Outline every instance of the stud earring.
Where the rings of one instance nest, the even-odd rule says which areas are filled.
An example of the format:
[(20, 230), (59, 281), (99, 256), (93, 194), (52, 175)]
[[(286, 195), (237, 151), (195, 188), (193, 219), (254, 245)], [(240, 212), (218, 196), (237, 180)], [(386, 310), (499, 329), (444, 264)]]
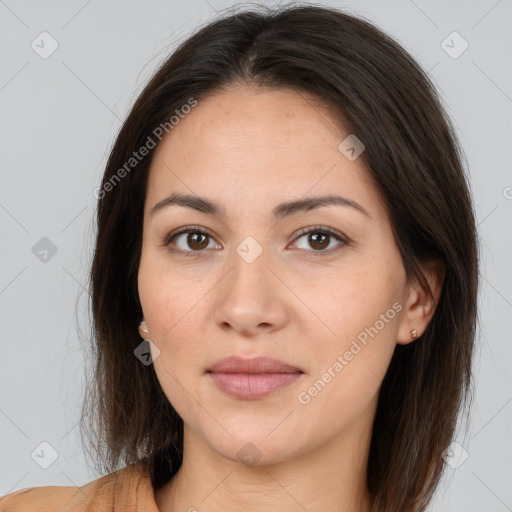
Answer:
[(145, 321), (141, 321), (139, 325), (139, 333), (145, 333), (149, 335), (149, 329), (148, 331), (147, 325)]
[(417, 337), (417, 333), (416, 329), (412, 329), (414, 330), (411, 330), (411, 334), (413, 340), (414, 339)]

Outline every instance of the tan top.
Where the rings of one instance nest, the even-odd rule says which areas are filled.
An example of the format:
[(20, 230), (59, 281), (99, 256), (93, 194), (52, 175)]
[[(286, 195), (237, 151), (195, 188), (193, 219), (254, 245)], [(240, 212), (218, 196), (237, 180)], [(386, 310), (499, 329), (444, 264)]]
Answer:
[(139, 465), (130, 465), (117, 471), (101, 477), (82, 486), (48, 486), (27, 488), (8, 494), (0, 499), (0, 512), (143, 512), (159, 512), (155, 502), (153, 489), (149, 474), (143, 472)]

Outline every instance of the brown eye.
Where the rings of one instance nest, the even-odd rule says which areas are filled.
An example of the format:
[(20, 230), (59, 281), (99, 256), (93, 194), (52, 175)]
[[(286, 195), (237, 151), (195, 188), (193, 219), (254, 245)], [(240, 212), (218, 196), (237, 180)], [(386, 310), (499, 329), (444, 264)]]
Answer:
[(319, 250), (325, 249), (329, 245), (330, 235), (321, 233), (313, 233), (308, 235), (308, 242), (310, 245), (312, 247)]
[[(348, 244), (348, 240), (339, 233), (334, 231), (330, 228), (317, 226), (318, 227), (306, 228), (301, 229), (295, 243), (298, 245), (299, 249), (303, 249), (315, 255), (328, 254), (335, 251), (343, 246)], [(336, 241), (340, 242), (336, 246), (331, 244)], [(305, 240), (302, 243), (301, 240)], [(329, 250), (333, 248), (333, 251)]]
[[(190, 248), (196, 250), (200, 250), (206, 248), (208, 244), (208, 235), (203, 233), (196, 232), (192, 232), (187, 235), (186, 242)], [(206, 240), (206, 245), (205, 243)]]
[[(207, 249), (210, 243), (214, 241), (211, 235), (201, 227), (187, 226), (176, 231), (167, 236), (163, 245), (167, 246), (170, 252), (180, 254), (187, 256), (198, 256)], [(221, 248), (219, 246), (214, 244), (214, 248)], [(173, 244), (176, 248), (172, 248)]]

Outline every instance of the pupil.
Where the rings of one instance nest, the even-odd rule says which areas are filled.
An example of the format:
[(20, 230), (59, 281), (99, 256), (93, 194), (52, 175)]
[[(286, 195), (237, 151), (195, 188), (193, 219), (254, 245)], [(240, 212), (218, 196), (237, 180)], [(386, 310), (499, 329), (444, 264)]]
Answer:
[[(201, 233), (191, 233), (193, 234), (189, 234), (189, 244), (191, 247), (199, 245), (200, 246), (202, 246), (198, 248), (203, 248), (202, 245), (206, 239), (206, 235), (205, 235)], [(204, 238), (203, 242), (198, 242), (196, 241), (197, 237), (204, 237)], [(191, 244), (190, 242), (191, 240)]]
[[(313, 241), (313, 246), (317, 246), (317, 248), (322, 248), (326, 245), (321, 243), (326, 241), (325, 240), (327, 239), (328, 235), (317, 233), (316, 234), (312, 234), (310, 237)], [(314, 240), (319, 237), (323, 239), (322, 241)]]

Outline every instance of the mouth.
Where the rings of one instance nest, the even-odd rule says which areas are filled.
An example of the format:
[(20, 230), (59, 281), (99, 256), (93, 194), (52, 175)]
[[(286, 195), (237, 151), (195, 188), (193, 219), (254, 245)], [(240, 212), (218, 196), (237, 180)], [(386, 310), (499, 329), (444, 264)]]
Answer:
[(219, 361), (206, 371), (207, 375), (220, 390), (227, 394), (243, 400), (251, 400), (265, 397), (278, 390), (296, 383), (305, 374), (301, 369), (273, 358), (261, 357), (249, 359), (244, 359), (237, 356), (232, 356)]

